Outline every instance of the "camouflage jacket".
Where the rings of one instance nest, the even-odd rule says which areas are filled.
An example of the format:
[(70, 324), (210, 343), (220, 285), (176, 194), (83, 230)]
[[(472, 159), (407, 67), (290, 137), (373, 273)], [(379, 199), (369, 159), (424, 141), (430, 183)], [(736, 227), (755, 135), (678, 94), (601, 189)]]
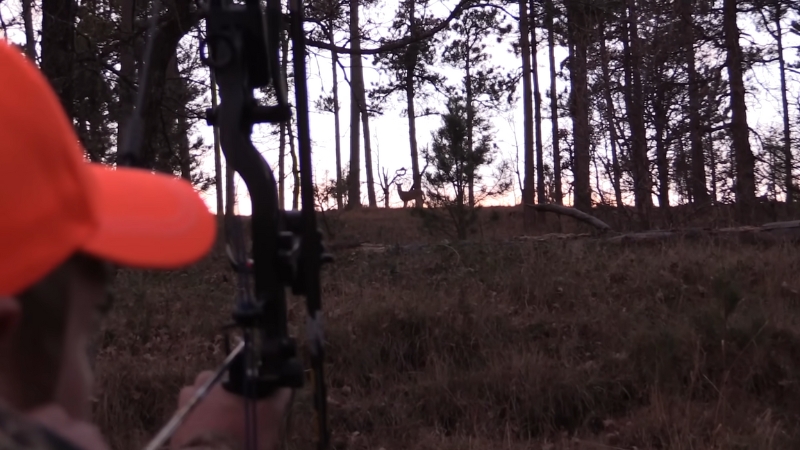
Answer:
[[(0, 404), (0, 450), (81, 450), (80, 448), (43, 427), (26, 420)], [(234, 444), (222, 437), (211, 435), (207, 435), (195, 439), (180, 450), (238, 450)]]
[(40, 426), (32, 423), (22, 418), (2, 405), (0, 405), (0, 450), (80, 450), (72, 444)]

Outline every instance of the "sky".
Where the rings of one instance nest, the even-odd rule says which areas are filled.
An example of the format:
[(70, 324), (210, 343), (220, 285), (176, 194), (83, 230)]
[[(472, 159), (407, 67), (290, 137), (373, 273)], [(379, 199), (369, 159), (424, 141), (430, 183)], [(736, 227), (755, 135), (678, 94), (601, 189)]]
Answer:
[[(332, 82), (330, 53), (309, 47), (307, 63), (311, 136), (315, 179), (318, 184), (335, 176), (334, 118), (332, 114), (317, 111), (313, 103), (323, 93), (330, 93)], [(381, 116), (370, 118), (370, 127), (374, 168), (378, 160), (391, 176), (402, 167), (409, 169), (404, 188), (410, 188), (410, 158), (407, 118), (401, 116), (402, 100), (396, 97)], [(760, 87), (748, 95), (748, 121), (753, 128), (780, 121), (780, 96), (776, 65), (758, 68), (748, 74), (747, 85)], [(506, 113), (496, 115), (491, 119), (495, 132), (495, 141), (503, 157), (522, 162), (522, 107), (520, 101), (516, 106)], [(339, 82), (341, 149), (343, 163), (349, 159), (349, 88), (345, 80), (350, 75), (339, 70)], [(254, 127), (253, 140), (277, 176), (278, 149), (277, 138), (267, 137), (269, 125), (258, 125)], [(492, 63), (507, 70), (519, 70), (519, 58), (511, 52), (510, 42), (507, 38), (502, 44), (490, 44)], [(371, 18), (376, 23), (371, 27), (378, 30), (387, 26), (397, 5), (398, 0), (382, 0), (377, 7), (370, 8), (361, 16)], [(538, 63), (540, 88), (543, 97), (549, 88), (549, 66), (545, 32), (538, 30)], [(431, 134), (440, 124), (440, 117), (433, 115), (417, 118), (417, 141), (420, 149), (429, 144)], [(740, 17), (743, 45), (752, 40), (761, 44), (770, 42), (770, 36), (755, 30), (748, 18)], [(371, 63), (372, 57), (364, 57), (364, 84), (369, 87), (385, 78)], [(20, 12), (20, 0), (0, 0), (0, 19), (7, 21)], [(242, 214), (250, 214), (249, 200), (244, 184), (237, 175), (237, 211)], [(193, 128), (193, 135), (202, 137), (207, 144), (213, 143), (213, 130), (203, 121), (198, 121)], [(437, 18), (448, 15), (453, 2), (433, 1), (432, 12)], [(520, 195), (515, 176), (514, 192), (491, 203), (510, 205), (517, 203)], [(446, 69), (439, 63), (435, 68), (453, 83), (459, 81), (458, 72)], [(213, 187), (202, 194), (212, 212), (216, 212), (215, 191)], [(545, 119), (543, 126), (543, 141), (546, 153), (551, 140), (549, 119)], [(209, 151), (201, 167), (210, 174), (214, 172), (213, 152)], [(7, 39), (19, 43), (25, 42), (21, 30), (8, 30)], [(796, 104), (800, 83), (793, 81), (789, 90), (790, 103)], [(362, 149), (362, 203), (366, 204), (367, 193)], [(567, 55), (566, 48), (558, 47), (555, 52), (556, 64), (560, 63)], [(785, 46), (800, 46), (800, 40), (795, 36), (787, 36)], [(286, 182), (287, 206), (291, 207), (291, 177)], [(403, 206), (392, 188), (390, 207)], [(787, 49), (784, 54), (788, 61), (797, 60), (797, 51)], [(570, 128), (569, 118), (560, 118), (561, 127)], [(339, 62), (349, 70), (349, 59), (346, 55)], [(444, 105), (431, 102), (427, 105), (441, 111)], [(566, 81), (557, 80), (559, 92), (565, 89)], [(184, 39), (183, 44), (196, 48), (191, 43), (192, 35)], [(339, 45), (346, 45), (346, 36), (340, 35)], [(543, 109), (548, 109), (549, 99), (543, 98)], [(207, 80), (207, 72), (193, 75)], [(380, 205), (381, 189), (375, 186)], [(210, 106), (210, 93), (204, 99)], [(363, 47), (371, 47), (375, 44), (363, 43)], [(516, 97), (521, 97), (521, 83)], [(379, 177), (379, 170), (375, 168), (375, 177)], [(294, 96), (290, 93), (290, 99), (294, 104)]]

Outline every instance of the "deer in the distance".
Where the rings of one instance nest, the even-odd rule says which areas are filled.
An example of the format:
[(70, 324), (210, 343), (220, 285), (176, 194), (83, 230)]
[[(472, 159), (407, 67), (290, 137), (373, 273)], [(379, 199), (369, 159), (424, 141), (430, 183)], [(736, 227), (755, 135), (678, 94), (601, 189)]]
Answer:
[(399, 183), (397, 183), (397, 188), (398, 194), (401, 200), (404, 204), (403, 208), (406, 208), (409, 201), (416, 201), (417, 206), (422, 206), (424, 199), (424, 195), (421, 189), (415, 188), (412, 184), (412, 188), (408, 191), (404, 191)]

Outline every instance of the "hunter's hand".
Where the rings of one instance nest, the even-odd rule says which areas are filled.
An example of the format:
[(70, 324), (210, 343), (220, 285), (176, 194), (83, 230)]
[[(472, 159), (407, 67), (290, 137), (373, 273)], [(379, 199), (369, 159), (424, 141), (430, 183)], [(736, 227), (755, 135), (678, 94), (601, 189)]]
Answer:
[(59, 406), (53, 405), (49, 405), (33, 410), (25, 414), (26, 418), (46, 428), (63, 439), (71, 443), (82, 450), (108, 450), (109, 448), (104, 438), (98, 428), (90, 423), (74, 419), (67, 414), (64, 409)]
[[(244, 398), (225, 391), (218, 383), (187, 417), (171, 438), (170, 447), (176, 449), (194, 446), (193, 441), (199, 438), (200, 440), (220, 438), (227, 440), (241, 449), (246, 446)], [(269, 398), (256, 402), (256, 422), (258, 450), (276, 450), (280, 442), (285, 413), (292, 395), (290, 389), (281, 389)], [(187, 403), (197, 389), (213, 376), (213, 372), (207, 371), (199, 374), (196, 378), (193, 386), (184, 387), (180, 392), (178, 409)], [(199, 446), (207, 447), (207, 442), (198, 442)]]

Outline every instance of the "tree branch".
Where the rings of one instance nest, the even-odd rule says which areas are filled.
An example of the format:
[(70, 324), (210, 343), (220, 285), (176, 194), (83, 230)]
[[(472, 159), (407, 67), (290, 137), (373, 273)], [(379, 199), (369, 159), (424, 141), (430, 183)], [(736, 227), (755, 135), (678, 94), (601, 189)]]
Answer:
[(307, 45), (343, 54), (349, 54), (370, 55), (383, 53), (404, 47), (410, 44), (428, 39), (445, 28), (465, 10), (476, 6), (471, 4), (473, 0), (461, 0), (456, 7), (447, 17), (435, 26), (415, 36), (411, 36), (393, 41), (387, 42), (376, 48), (361, 49), (360, 51), (353, 51), (352, 49), (333, 45), (327, 42), (320, 41), (311, 39), (307, 40)]

